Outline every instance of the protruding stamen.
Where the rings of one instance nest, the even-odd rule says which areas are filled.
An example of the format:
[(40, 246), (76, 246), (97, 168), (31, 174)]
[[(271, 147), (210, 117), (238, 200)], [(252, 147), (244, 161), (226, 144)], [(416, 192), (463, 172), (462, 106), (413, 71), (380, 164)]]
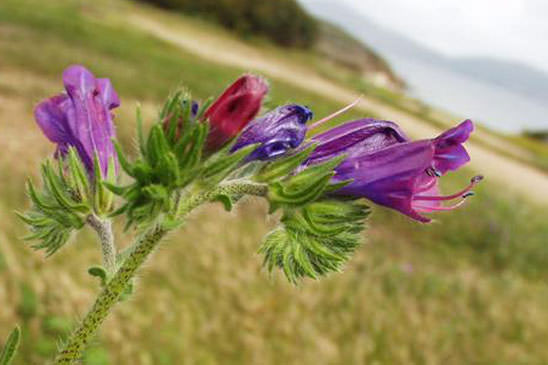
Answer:
[(413, 205), (414, 209), (420, 212), (441, 211), (448, 211), (453, 210), (459, 207), (463, 204), (465, 203), (466, 199), (462, 199), (461, 201), (451, 206), (427, 206)]
[(414, 195), (413, 200), (432, 201), (439, 201), (450, 200), (455, 199), (459, 197), (463, 197), (464, 198), (473, 195), (474, 193), (470, 191), (473, 187), (484, 178), (480, 175), (474, 177), (470, 180), (470, 184), (464, 189), (456, 193), (450, 195), (440, 196)]
[(315, 122), (309, 126), (308, 130), (312, 130), (318, 127), (324, 123), (346, 112), (358, 104), (361, 99), (361, 94), (355, 101), (350, 104), (320, 120)]

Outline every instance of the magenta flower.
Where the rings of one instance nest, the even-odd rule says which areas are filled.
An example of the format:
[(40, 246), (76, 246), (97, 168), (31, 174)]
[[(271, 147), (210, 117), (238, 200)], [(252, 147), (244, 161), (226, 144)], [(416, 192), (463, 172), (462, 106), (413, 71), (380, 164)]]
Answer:
[(117, 162), (117, 157), (112, 141), (115, 136), (115, 131), (110, 110), (114, 109), (120, 105), (119, 99), (109, 79), (104, 78), (96, 79), (92, 73), (82, 66), (74, 65), (67, 68), (63, 73), (63, 81), (66, 92), (47, 99), (38, 104), (34, 112), (36, 120), (43, 132), (50, 141), (57, 144), (56, 157), (63, 157), (67, 152), (69, 147), (74, 147), (90, 175), (94, 177), (94, 156), (97, 154), (103, 176), (107, 175), (110, 158)]
[(307, 107), (295, 104), (290, 104), (275, 109), (261, 117), (254, 120), (243, 130), (230, 152), (234, 152), (248, 145), (261, 143), (248, 157), (246, 161), (259, 160), (271, 160), (284, 154), (289, 150), (297, 147), (304, 141), (307, 130), (306, 123), (312, 118), (313, 114)]
[[(341, 154), (347, 154), (346, 159), (337, 167), (333, 182), (339, 182), (352, 179), (351, 183), (337, 190), (334, 194), (355, 197), (364, 197), (376, 203), (396, 210), (422, 222), (430, 222), (431, 219), (421, 214), (454, 209), (464, 203), (464, 198), (470, 195), (472, 187), (481, 180), (481, 176), (475, 176), (464, 190), (448, 195), (440, 195), (438, 181), (446, 172), (456, 170), (471, 159), (462, 145), (468, 138), (474, 127), (469, 119), (433, 139), (410, 142), (395, 123), (366, 119), (347, 123), (312, 138), (319, 145), (306, 164), (314, 164)], [(463, 199), (458, 203), (448, 207), (441, 205), (445, 201), (450, 201), (459, 198)]]
[(208, 119), (210, 125), (210, 129), (207, 141), (207, 148), (212, 151), (217, 150), (234, 137), (254, 118), (260, 110), (263, 100), (268, 90), (268, 85), (263, 78), (253, 75), (248, 74), (240, 77), (224, 91), (208, 109), (203, 116)]

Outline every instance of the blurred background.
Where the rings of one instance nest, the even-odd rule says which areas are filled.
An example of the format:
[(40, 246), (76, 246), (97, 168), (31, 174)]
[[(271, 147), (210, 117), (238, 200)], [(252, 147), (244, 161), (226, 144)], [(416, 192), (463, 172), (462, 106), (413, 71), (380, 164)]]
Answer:
[[(57, 342), (87, 310), (99, 289), (97, 281), (86, 273), (88, 267), (101, 261), (93, 233), (86, 228), (74, 241), (48, 260), (22, 241), (25, 229), (12, 212), (28, 206), (23, 185), (25, 177), (37, 178), (39, 162), (54, 150), (37, 128), (31, 113), (38, 100), (62, 91), (61, 71), (70, 64), (82, 63), (99, 77), (110, 77), (123, 102), (116, 116), (118, 133), (127, 151), (133, 147), (135, 104), (140, 101), (151, 124), (164, 98), (178, 86), (189, 87), (198, 99), (219, 94), (230, 81), (247, 70), (262, 74), (272, 81), (269, 108), (289, 101), (306, 104), (321, 118), (363, 94), (361, 103), (342, 119), (374, 117), (396, 121), (414, 138), (432, 137), (465, 118), (475, 119), (478, 128), (467, 145), (473, 161), (469, 166), (443, 180), (448, 192), (466, 184), (470, 177), (480, 172), (487, 177), (464, 208), (438, 216), (432, 225), (422, 225), (376, 206), (364, 244), (342, 273), (292, 287), (281, 274), (271, 277), (261, 269), (261, 257), (256, 253), (260, 240), (276, 222), (263, 219), (267, 210), (263, 201), (247, 200), (231, 215), (214, 205), (198, 210), (186, 227), (167, 241), (141, 272), (135, 296), (117, 307), (84, 357), (85, 364), (537, 364), (548, 363), (548, 79), (548, 7), (543, 0), (488, 1), (482, 0), (359, 1), (311, 0), (150, 0), (146, 1), (2, 0), (0, 4), (0, 275), (0, 339), (4, 339), (17, 322), (23, 327), (23, 341), (17, 364), (42, 364), (54, 354)], [(129, 243), (118, 222), (116, 236), (121, 246)]]

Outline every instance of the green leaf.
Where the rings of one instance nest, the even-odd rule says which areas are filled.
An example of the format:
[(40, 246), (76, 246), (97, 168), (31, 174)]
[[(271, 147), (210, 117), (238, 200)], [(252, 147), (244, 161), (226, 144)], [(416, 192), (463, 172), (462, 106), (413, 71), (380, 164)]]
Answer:
[(197, 114), (196, 119), (197, 121), (202, 120), (202, 118), (204, 114), (212, 103), (213, 103), (214, 99), (213, 97), (210, 97), (204, 101), (201, 106)]
[(217, 201), (218, 201), (222, 203), (224, 207), (225, 211), (229, 212), (232, 210), (233, 206), (233, 202), (230, 196), (223, 194), (219, 194), (212, 200)]
[(195, 129), (194, 127), (192, 138), (191, 137), (192, 145), (188, 149), (184, 155), (178, 156), (180, 160), (180, 164), (181, 168), (186, 170), (194, 168), (198, 163), (201, 159), (204, 144), (206, 140), (208, 132), (208, 125), (205, 123), (197, 123)]
[(264, 256), (264, 265), (270, 272), (276, 267), (281, 269), (290, 282), (295, 283), (302, 277), (308, 277), (316, 279), (331, 272), (339, 272), (361, 242), (361, 233), (365, 226), (365, 220), (370, 212), (369, 207), (358, 201), (351, 201), (323, 200), (305, 205), (295, 210), (284, 210), (280, 226), (266, 236), (259, 250)]
[(45, 200), (44, 197), (40, 196), (31, 180), (29, 180), (31, 179), (27, 180), (27, 190), (30, 198), (34, 205), (39, 209), (45, 211), (49, 211), (57, 209), (57, 206), (50, 202)]
[(167, 140), (164, 134), (163, 129), (161, 124), (155, 124), (151, 129), (147, 142), (147, 153), (146, 157), (148, 162), (153, 168), (157, 166), (162, 155), (170, 151), (170, 148)]
[(180, 172), (178, 164), (178, 160), (173, 152), (169, 151), (169, 152), (163, 154), (159, 161), (158, 165), (156, 169), (159, 180), (166, 186), (177, 186), (180, 180)]
[(320, 198), (328, 190), (331, 179), (334, 174), (334, 169), (342, 160), (346, 156), (339, 156), (321, 164), (311, 166), (294, 175), (290, 175), (284, 179), (270, 183), (268, 195), (268, 199), (270, 203), (270, 213), (281, 207), (292, 208), (299, 208)]
[(78, 184), (82, 190), (85, 186), (84, 181), (79, 182), (80, 169), (74, 155), (69, 151), (68, 162), (69, 166), (68, 179), (60, 175), (66, 171), (60, 171), (49, 162), (44, 163), (41, 169), (44, 186), (41, 191), (37, 190), (33, 183), (29, 180), (27, 184), (28, 193), (33, 205), (29, 211), (23, 214), (15, 213), (29, 226), (30, 232), (24, 239), (40, 241), (31, 246), (35, 249), (45, 249), (46, 255), (50, 256), (66, 243), (75, 229), (81, 229), (85, 223), (85, 218), (89, 213), (91, 209), (88, 204), (82, 203), (81, 199), (86, 196), (87, 192), (82, 193), (73, 189), (74, 184)]
[[(88, 175), (74, 147), (70, 147), (66, 160), (68, 165), (68, 177), (69, 187), (75, 191), (79, 197), (82, 204), (88, 205), (91, 193), (88, 179)], [(59, 174), (62, 175), (61, 171)]]
[(142, 110), (141, 105), (139, 102), (136, 107), (136, 111), (137, 133), (137, 140), (141, 156), (145, 156), (147, 152), (146, 147), (143, 129), (143, 125)]
[(264, 166), (260, 172), (256, 175), (255, 179), (260, 182), (273, 182), (286, 177), (298, 168), (308, 157), (312, 153), (317, 146), (313, 144), (294, 154), (287, 157), (276, 160)]
[(129, 176), (134, 177), (135, 177), (134, 167), (132, 165), (126, 158), (126, 157), (121, 147), (117, 141), (113, 139), (113, 143), (117, 153), (119, 163), (122, 168)]
[(9, 365), (13, 360), (15, 356), (19, 346), (20, 340), (21, 335), (19, 326), (16, 326), (12, 331), (8, 337), (1, 353), (0, 354), (0, 365)]
[(105, 286), (108, 279), (108, 275), (106, 270), (101, 266), (93, 266), (88, 269), (88, 273), (92, 276), (99, 278), (101, 285), (101, 286)]
[(219, 182), (229, 175), (250, 153), (255, 150), (258, 144), (254, 144), (245, 147), (233, 153), (227, 151), (218, 156), (212, 156), (204, 168), (201, 175), (202, 179), (209, 185), (217, 184)]
[(70, 195), (67, 190), (67, 185), (63, 186), (63, 181), (58, 177), (48, 161), (42, 165), (42, 173), (46, 182), (48, 188), (53, 195), (59, 205), (70, 211), (76, 211), (84, 214), (89, 212), (90, 208), (85, 204), (73, 201)]

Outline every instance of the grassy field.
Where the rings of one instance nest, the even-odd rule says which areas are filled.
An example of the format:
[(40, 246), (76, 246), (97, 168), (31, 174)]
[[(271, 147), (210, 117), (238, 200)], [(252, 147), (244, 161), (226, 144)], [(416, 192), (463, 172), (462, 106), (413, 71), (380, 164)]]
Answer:
[[(376, 208), (364, 244), (344, 272), (318, 282), (306, 281), (294, 288), (280, 275), (268, 276), (261, 268), (261, 259), (256, 253), (259, 241), (276, 222), (263, 219), (267, 209), (262, 201), (247, 200), (233, 213), (225, 214), (219, 206), (206, 207), (197, 212), (184, 230), (171, 236), (142, 272), (135, 297), (117, 307), (86, 356), (85, 364), (464, 364), (540, 364), (548, 362), (548, 288), (548, 215), (545, 209), (506, 193), (505, 188), (487, 180), (467, 207), (438, 217), (436, 224), (421, 226), (387, 210)], [(133, 111), (136, 100), (142, 102), (149, 117), (154, 116), (156, 106), (176, 86), (187, 85), (199, 98), (220, 92), (225, 84), (244, 70), (222, 67), (194, 57), (114, 20), (109, 13), (125, 9), (126, 3), (100, 2), (4, 0), (0, 3), (0, 143), (3, 148), (0, 160), (0, 336), (3, 340), (15, 323), (22, 324), (23, 342), (17, 364), (42, 364), (55, 353), (57, 339), (66, 334), (87, 309), (98, 290), (98, 283), (86, 273), (87, 267), (100, 261), (91, 231), (85, 230), (73, 243), (48, 260), (20, 241), (25, 229), (12, 212), (27, 205), (22, 181), (37, 172), (37, 163), (54, 149), (40, 134), (32, 118), (32, 106), (39, 100), (61, 89), (60, 72), (70, 63), (84, 63), (98, 75), (111, 77), (124, 102), (117, 118), (118, 132), (127, 149), (131, 148), (133, 136)], [(320, 117), (341, 106), (337, 103), (272, 79), (271, 106), (291, 100), (310, 105)], [(464, 184), (473, 172), (464, 170), (446, 181), (448, 191)], [(118, 222), (117, 237), (122, 246), (129, 243), (119, 228), (125, 222)]]

